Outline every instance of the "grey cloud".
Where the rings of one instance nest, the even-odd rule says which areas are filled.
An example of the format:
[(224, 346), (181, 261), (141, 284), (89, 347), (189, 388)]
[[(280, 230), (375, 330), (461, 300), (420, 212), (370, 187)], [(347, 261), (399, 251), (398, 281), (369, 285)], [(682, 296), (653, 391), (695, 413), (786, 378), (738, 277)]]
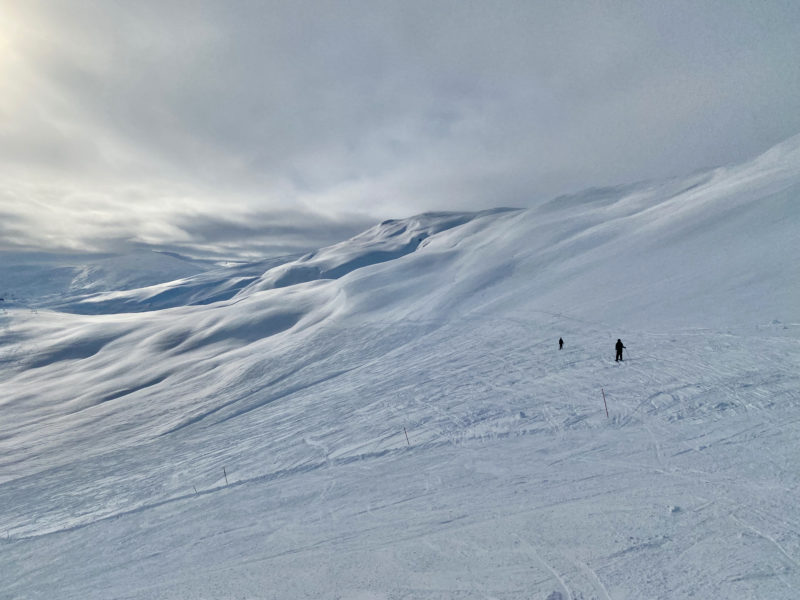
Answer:
[(333, 244), (353, 236), (375, 223), (362, 217), (352, 217), (346, 220), (335, 220), (316, 215), (294, 211), (285, 211), (280, 213), (256, 213), (247, 215), (243, 220), (234, 220), (220, 216), (207, 215), (193, 218), (184, 217), (177, 220), (177, 224), (188, 234), (190, 241), (181, 245), (172, 244), (172, 249), (197, 256), (207, 256), (209, 248), (217, 248), (215, 259), (233, 255), (255, 257), (272, 256), (305, 252)]
[[(185, 240), (229, 250), (241, 239), (254, 240), (241, 225), (240, 214), (290, 214), (313, 224), (297, 228), (320, 240), (313, 223), (322, 214), (359, 213), (360, 219), (402, 216), (428, 209), (472, 209), (532, 203), (586, 187), (675, 175), (747, 158), (800, 130), (800, 5), (792, 2), (561, 2), (363, 1), (227, 2), (200, 0), (69, 2), (13, 2), (11, 15), (32, 34), (15, 39), (14, 93), (28, 98), (0, 111), (0, 158), (17, 180), (43, 177), (66, 190), (61, 201), (48, 206), (74, 212), (79, 198), (101, 186), (109, 208), (125, 217), (129, 238), (150, 241), (181, 232)], [(176, 190), (203, 206), (165, 211), (157, 204)], [(164, 231), (144, 235), (138, 227), (153, 226), (154, 219), (164, 219)]]
[(339, 215), (335, 218), (297, 209), (277, 211), (261, 210), (241, 212), (220, 211), (212, 205), (188, 210), (180, 205), (173, 210), (154, 211), (150, 206), (145, 212), (135, 200), (139, 194), (135, 193), (126, 198), (89, 197), (70, 206), (70, 210), (52, 212), (46, 202), (12, 202), (15, 191), (0, 191), (0, 207), (7, 203), (9, 209), (0, 209), (0, 251), (22, 252), (40, 250), (87, 253), (119, 253), (143, 249), (175, 252), (203, 259), (253, 259), (305, 252), (329, 245), (350, 237), (374, 224), (374, 219), (360, 215)]

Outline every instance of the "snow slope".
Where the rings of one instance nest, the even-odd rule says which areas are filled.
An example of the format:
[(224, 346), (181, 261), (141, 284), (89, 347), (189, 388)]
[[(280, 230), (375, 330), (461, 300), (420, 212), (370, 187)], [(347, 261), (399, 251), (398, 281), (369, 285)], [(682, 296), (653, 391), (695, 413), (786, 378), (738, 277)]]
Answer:
[(80, 293), (53, 303), (52, 307), (62, 311), (84, 314), (96, 314), (120, 312), (141, 312), (189, 305), (208, 304), (232, 298), (242, 289), (257, 281), (264, 272), (296, 258), (292, 256), (283, 256), (255, 262), (229, 265), (212, 268), (176, 280), (168, 278), (166, 273), (157, 268), (152, 269), (149, 276), (157, 280), (150, 285), (128, 289), (105, 290), (87, 293), (84, 289)]
[(192, 276), (212, 269), (213, 265), (206, 262), (169, 253), (141, 250), (127, 254), (60, 255), (49, 253), (0, 252), (0, 297), (8, 304), (39, 308), (57, 306), (61, 308), (81, 298), (108, 291), (130, 290)]
[[(676, 598), (796, 598), (800, 585), (800, 512), (797, 497), (800, 419), (800, 203), (800, 138), (794, 138), (749, 163), (664, 183), (595, 190), (530, 209), (429, 215), (384, 223), (346, 242), (254, 272), (206, 273), (145, 289), (65, 298), (62, 311), (5, 308), (0, 316), (0, 598), (540, 598), (546, 600)], [(625, 363), (613, 362), (613, 343), (620, 336), (628, 347)]]

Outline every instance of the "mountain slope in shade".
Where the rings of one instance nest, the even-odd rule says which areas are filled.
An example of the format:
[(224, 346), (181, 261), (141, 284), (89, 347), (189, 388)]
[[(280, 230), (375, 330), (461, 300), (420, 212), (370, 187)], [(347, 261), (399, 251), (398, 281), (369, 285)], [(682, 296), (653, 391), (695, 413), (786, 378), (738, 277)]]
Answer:
[(13, 305), (31, 308), (65, 308), (76, 299), (112, 290), (117, 292), (139, 288), (202, 273), (214, 267), (211, 263), (187, 258), (173, 253), (167, 253), (141, 250), (128, 254), (84, 254), (62, 255), (50, 253), (40, 253), (0, 252), (0, 294), (7, 306)]

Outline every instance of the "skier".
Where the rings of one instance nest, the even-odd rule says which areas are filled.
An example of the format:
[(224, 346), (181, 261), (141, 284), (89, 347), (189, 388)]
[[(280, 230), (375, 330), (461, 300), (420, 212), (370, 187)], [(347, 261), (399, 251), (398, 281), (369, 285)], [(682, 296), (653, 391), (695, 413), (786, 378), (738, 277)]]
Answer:
[(623, 349), (626, 348), (623, 344), (621, 340), (622, 339), (618, 339), (615, 346), (616, 352), (616, 360), (617, 362), (623, 360), (622, 355)]
[(559, 343), (559, 350), (563, 349), (564, 342), (562, 338), (559, 338), (558, 345)]

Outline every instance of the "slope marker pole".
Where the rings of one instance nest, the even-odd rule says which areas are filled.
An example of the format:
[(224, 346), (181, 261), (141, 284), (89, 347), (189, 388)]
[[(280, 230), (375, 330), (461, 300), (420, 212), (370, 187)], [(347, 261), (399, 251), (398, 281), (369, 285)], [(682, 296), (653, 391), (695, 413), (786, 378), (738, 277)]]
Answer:
[(605, 409), (607, 417), (608, 418), (609, 416), (606, 399), (605, 397), (604, 390), (602, 387), (601, 390), (603, 397)]
[(404, 431), (407, 441), (407, 445), (410, 446), (410, 442), (407, 433), (406, 429), (404, 426)]
[(225, 467), (223, 467), (223, 471), (226, 483), (226, 486), (228, 486), (228, 481)]

